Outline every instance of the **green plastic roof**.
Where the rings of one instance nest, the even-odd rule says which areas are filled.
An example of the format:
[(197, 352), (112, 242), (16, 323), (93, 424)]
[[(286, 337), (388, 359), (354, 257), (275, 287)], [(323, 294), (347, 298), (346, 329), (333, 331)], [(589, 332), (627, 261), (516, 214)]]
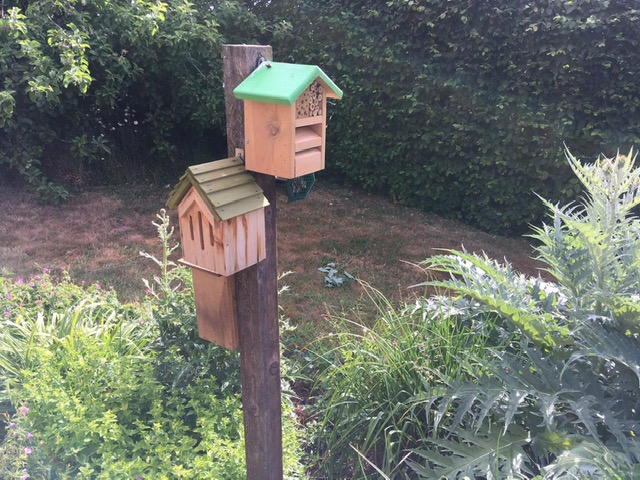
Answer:
[(287, 105), (292, 105), (301, 94), (317, 79), (326, 87), (326, 95), (330, 98), (342, 99), (343, 93), (333, 82), (318, 66), (272, 62), (264, 62), (233, 90), (235, 98), (266, 103), (273, 103)]
[(180, 203), (191, 187), (196, 189), (216, 220), (221, 221), (227, 220), (269, 205), (268, 201), (250, 173), (246, 170), (243, 161), (239, 156), (202, 164), (189, 167), (171, 193), (167, 202), (167, 206), (172, 209), (177, 208)]

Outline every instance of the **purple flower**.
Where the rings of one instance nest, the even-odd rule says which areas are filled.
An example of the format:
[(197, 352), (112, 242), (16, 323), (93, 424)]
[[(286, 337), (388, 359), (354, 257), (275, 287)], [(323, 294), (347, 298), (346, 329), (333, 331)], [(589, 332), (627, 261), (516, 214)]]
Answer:
[(20, 278), (17, 278), (16, 283), (18, 284), (22, 284), (24, 283), (24, 279), (22, 277), (18, 277)]
[(32, 454), (32, 449), (28, 447), (25, 447), (24, 450), (25, 455), (29, 455)]
[(10, 422), (9, 424), (9, 428), (11, 428), (15, 427), (15, 422)]
[(12, 300), (14, 298), (13, 295), (14, 294), (8, 293), (7, 295), (7, 299), (10, 300)]
[(38, 300), (34, 303), (36, 303), (36, 305), (40, 306), (42, 305), (42, 301), (40, 300)]
[(7, 311), (4, 312), (4, 317), (8, 318), (10, 315), (11, 314)]
[(20, 477), (20, 480), (26, 480), (30, 478), (31, 478), (29, 474), (27, 473), (26, 473)]
[(29, 412), (29, 408), (27, 407), (23, 407), (18, 411), (22, 414), (27, 414)]
[(34, 435), (30, 432), (27, 432), (27, 437), (28, 439), (33, 438)]
[(45, 267), (44, 269), (43, 267), (43, 272), (44, 274), (48, 274), (50, 271), (50, 269)]

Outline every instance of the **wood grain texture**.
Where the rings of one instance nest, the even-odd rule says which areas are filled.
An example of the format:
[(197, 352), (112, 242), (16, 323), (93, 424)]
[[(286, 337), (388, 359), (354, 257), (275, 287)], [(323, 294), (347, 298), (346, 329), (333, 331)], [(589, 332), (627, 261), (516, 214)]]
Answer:
[(239, 348), (239, 339), (237, 319), (235, 289), (235, 279), (231, 277), (220, 276), (196, 267), (192, 269), (199, 336), (208, 341), (232, 350)]
[(247, 170), (260, 173), (286, 178), (293, 178), (295, 174), (293, 156), (295, 123), (295, 111), (294, 106), (246, 101), (245, 116), (245, 131), (246, 135), (245, 156)]
[(245, 160), (247, 170), (274, 176), (285, 179), (290, 179), (322, 170), (324, 166), (325, 128), (326, 95), (322, 86), (316, 81), (303, 93), (293, 105), (285, 105), (245, 100)]
[[(182, 248), (185, 261), (202, 269), (221, 275), (228, 276), (257, 263), (266, 257), (265, 217), (262, 209), (255, 210), (221, 221), (214, 218), (196, 189), (192, 187), (182, 200), (178, 208)], [(231, 204), (228, 208), (232, 208), (236, 204)]]
[[(227, 126), (228, 153), (230, 157), (235, 155), (235, 148), (244, 148), (244, 125), (242, 121), (244, 117), (244, 110), (243, 101), (234, 98), (233, 91), (239, 84), (258, 64), (258, 60), (261, 56), (266, 60), (272, 60), (272, 46), (252, 45), (223, 45), (222, 52), (224, 67), (223, 79), (224, 81), (225, 103)], [(231, 118), (241, 119), (240, 123), (228, 120)]]
[[(272, 175), (254, 174), (257, 183), (262, 189), (270, 204), (264, 210), (266, 259), (242, 271), (235, 275), (236, 283), (237, 311), (240, 345), (243, 409), (245, 432), (245, 447), (248, 480), (279, 480), (283, 479), (279, 342), (277, 291), (276, 220), (276, 190), (275, 179)], [(267, 60), (272, 60), (271, 47), (227, 45), (223, 47), (226, 106), (227, 112), (228, 149), (231, 155), (238, 148), (245, 148), (243, 103), (232, 96), (233, 89), (256, 67), (258, 55), (262, 55)]]

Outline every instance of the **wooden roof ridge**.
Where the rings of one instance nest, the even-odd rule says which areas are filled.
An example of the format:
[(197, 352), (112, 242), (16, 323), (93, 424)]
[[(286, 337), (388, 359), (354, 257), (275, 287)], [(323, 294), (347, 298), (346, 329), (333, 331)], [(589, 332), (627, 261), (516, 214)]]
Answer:
[(188, 192), (192, 186), (204, 201), (210, 212), (217, 221), (224, 221), (250, 212), (270, 205), (262, 190), (253, 177), (245, 168), (243, 161), (240, 157), (232, 157), (226, 159), (190, 166), (182, 176), (171, 192), (167, 201), (167, 207), (173, 209), (177, 207)]
[(324, 73), (320, 67), (313, 65), (293, 64), (278, 62), (263, 62), (233, 90), (234, 96), (239, 99), (268, 103), (273, 103), (287, 105), (292, 105), (301, 94), (317, 79), (325, 88), (327, 97), (339, 99), (343, 96), (342, 90)]

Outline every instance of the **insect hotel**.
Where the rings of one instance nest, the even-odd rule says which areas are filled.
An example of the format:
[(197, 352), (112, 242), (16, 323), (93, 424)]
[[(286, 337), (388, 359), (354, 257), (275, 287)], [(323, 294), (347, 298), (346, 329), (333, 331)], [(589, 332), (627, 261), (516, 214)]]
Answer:
[(236, 98), (244, 100), (245, 130), (245, 160), (247, 170), (287, 179), (304, 176), (324, 169), (325, 163), (325, 139), (327, 98), (341, 99), (343, 93), (319, 67), (310, 65), (291, 64), (275, 62), (264, 62), (236, 87), (233, 92)]
[(180, 262), (192, 268), (197, 318), (200, 337), (204, 339), (233, 350), (239, 346), (236, 307), (234, 274), (266, 258), (264, 208), (269, 204), (262, 191), (244, 165), (240, 156), (189, 167), (171, 193), (167, 205), (171, 209), (178, 208), (179, 223), (183, 257)]

